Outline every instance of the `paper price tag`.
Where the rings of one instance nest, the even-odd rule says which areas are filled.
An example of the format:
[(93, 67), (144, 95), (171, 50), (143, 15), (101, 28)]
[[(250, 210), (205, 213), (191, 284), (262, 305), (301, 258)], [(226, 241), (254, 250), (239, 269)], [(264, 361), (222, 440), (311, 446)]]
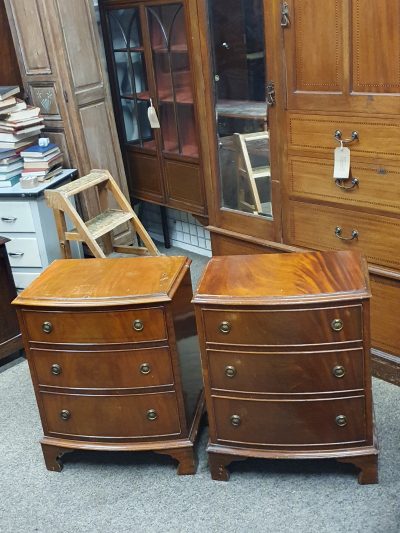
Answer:
[(156, 129), (160, 128), (160, 125), (158, 117), (155, 109), (152, 103), (152, 101), (150, 98), (150, 106), (148, 109), (148, 117), (150, 124), (151, 128)]
[(350, 174), (350, 149), (346, 147), (341, 146), (334, 150), (334, 168), (333, 177), (334, 179), (345, 180), (349, 178)]

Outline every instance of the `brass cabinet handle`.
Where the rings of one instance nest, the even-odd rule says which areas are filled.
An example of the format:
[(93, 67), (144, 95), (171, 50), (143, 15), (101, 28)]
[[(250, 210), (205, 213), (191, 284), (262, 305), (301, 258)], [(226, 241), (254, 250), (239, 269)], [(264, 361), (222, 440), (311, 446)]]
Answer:
[(44, 333), (48, 334), (52, 332), (53, 330), (53, 326), (51, 322), (50, 322), (47, 321), (42, 324), (42, 329)]
[(153, 421), (157, 419), (158, 418), (158, 414), (157, 413), (154, 409), (149, 409), (151, 410), (148, 410), (146, 415), (148, 420), (151, 421)]
[(359, 183), (359, 179), (357, 178), (353, 178), (351, 181), (351, 185), (347, 186), (346, 186), (341, 182), (345, 180), (336, 179), (335, 182), (336, 186), (343, 190), (348, 191), (354, 190), (357, 185), (358, 187)]
[(343, 139), (341, 130), (336, 130), (334, 134), (335, 139), (340, 143), (347, 144), (349, 144), (357, 140), (359, 140), (359, 133), (356, 131), (352, 131), (351, 136), (351, 138)]
[(141, 374), (146, 375), (150, 373), (151, 373), (151, 365), (148, 363), (142, 363), (139, 368)]
[(340, 427), (342, 427), (346, 426), (348, 421), (347, 422), (347, 417), (344, 415), (338, 415), (335, 420), (337, 425)]
[(239, 415), (232, 415), (230, 418), (231, 425), (235, 427), (236, 427), (240, 426), (241, 422), (241, 419)]
[(335, 236), (340, 239), (346, 241), (351, 241), (355, 239), (358, 239), (358, 234), (359, 236), (358, 230), (352, 230), (351, 235), (350, 237), (343, 237), (342, 235), (342, 231), (343, 231), (341, 227), (337, 226), (335, 229)]
[(69, 410), (63, 409), (60, 413), (60, 418), (65, 421), (69, 420), (71, 417), (71, 412)]
[(343, 325), (343, 320), (339, 319), (333, 319), (331, 323), (331, 327), (334, 331), (339, 332), (343, 329), (344, 323)]
[(232, 328), (231, 324), (227, 321), (223, 321), (219, 326), (219, 331), (224, 334), (228, 334), (231, 330)]
[(142, 321), (139, 319), (135, 320), (134, 319), (133, 325), (133, 329), (136, 331), (140, 332), (144, 329), (144, 325)]
[(235, 367), (230, 365), (225, 367), (225, 373), (226, 377), (231, 378), (235, 377), (235, 376), (237, 373), (237, 371)]
[(61, 365), (57, 364), (53, 364), (51, 367), (51, 373), (56, 376), (61, 374), (62, 373), (62, 369)]
[(344, 377), (346, 372), (344, 367), (340, 365), (336, 365), (332, 370), (333, 375), (337, 378), (342, 378)]

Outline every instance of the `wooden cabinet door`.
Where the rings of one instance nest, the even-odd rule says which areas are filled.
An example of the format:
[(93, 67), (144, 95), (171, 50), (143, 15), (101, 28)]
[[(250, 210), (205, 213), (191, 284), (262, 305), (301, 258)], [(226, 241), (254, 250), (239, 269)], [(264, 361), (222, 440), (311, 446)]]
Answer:
[(282, 29), (286, 67), (287, 109), (297, 110), (345, 111), (373, 113), (399, 113), (400, 75), (399, 63), (400, 55), (400, 3), (389, 0), (325, 0), (322, 9), (320, 0), (288, 0), (289, 24)]

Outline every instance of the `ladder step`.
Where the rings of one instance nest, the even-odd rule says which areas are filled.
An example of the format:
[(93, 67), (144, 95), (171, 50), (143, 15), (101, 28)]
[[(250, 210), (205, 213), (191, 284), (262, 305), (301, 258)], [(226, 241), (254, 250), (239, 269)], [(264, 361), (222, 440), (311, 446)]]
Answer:
[[(132, 219), (133, 218), (132, 213), (122, 211), (113, 209), (110, 209), (98, 215), (85, 223), (88, 231), (94, 240), (106, 234), (122, 224)], [(82, 240), (82, 236), (75, 228), (65, 233), (66, 238), (70, 240)]]
[(61, 193), (62, 195), (67, 197), (76, 195), (81, 192), (89, 189), (103, 182), (108, 181), (109, 177), (107, 173), (99, 171), (92, 171), (87, 175), (77, 179), (63, 186), (57, 188), (54, 192), (57, 194)]

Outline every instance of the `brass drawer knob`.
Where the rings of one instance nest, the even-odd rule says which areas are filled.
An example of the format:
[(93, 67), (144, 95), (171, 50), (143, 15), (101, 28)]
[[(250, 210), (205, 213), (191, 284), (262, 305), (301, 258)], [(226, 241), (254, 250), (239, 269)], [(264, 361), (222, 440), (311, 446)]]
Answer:
[(338, 415), (335, 420), (337, 425), (340, 427), (343, 427), (347, 425), (347, 417), (344, 415)]
[(53, 326), (51, 322), (50, 322), (47, 321), (42, 324), (42, 329), (44, 333), (48, 334), (52, 332), (53, 328)]
[(151, 367), (149, 363), (142, 363), (139, 368), (140, 368), (140, 373), (144, 375), (151, 373)]
[(71, 412), (69, 410), (63, 409), (60, 413), (60, 418), (65, 421), (69, 420), (71, 417)]
[(219, 331), (224, 334), (228, 334), (231, 330), (232, 328), (231, 324), (227, 321), (223, 321), (219, 326)]
[(56, 376), (61, 374), (62, 373), (62, 369), (61, 365), (57, 364), (53, 364), (51, 367), (51, 373)]
[(343, 328), (343, 321), (340, 319), (334, 319), (331, 323), (331, 327), (334, 331), (338, 332), (342, 330)]
[(230, 421), (232, 425), (232, 426), (236, 427), (240, 426), (241, 422), (241, 419), (239, 415), (233, 415), (230, 417)]
[(158, 414), (157, 413), (154, 409), (151, 409), (147, 411), (147, 418), (149, 421), (153, 421), (157, 419), (158, 418)]
[(233, 366), (226, 366), (225, 369), (225, 375), (229, 378), (234, 378), (237, 372), (236, 368)]
[(140, 332), (144, 329), (144, 325), (142, 321), (138, 319), (133, 321), (133, 329), (136, 331)]
[(332, 371), (333, 375), (337, 378), (341, 378), (344, 377), (345, 373), (345, 369), (343, 366), (339, 365), (338, 365), (334, 367)]

